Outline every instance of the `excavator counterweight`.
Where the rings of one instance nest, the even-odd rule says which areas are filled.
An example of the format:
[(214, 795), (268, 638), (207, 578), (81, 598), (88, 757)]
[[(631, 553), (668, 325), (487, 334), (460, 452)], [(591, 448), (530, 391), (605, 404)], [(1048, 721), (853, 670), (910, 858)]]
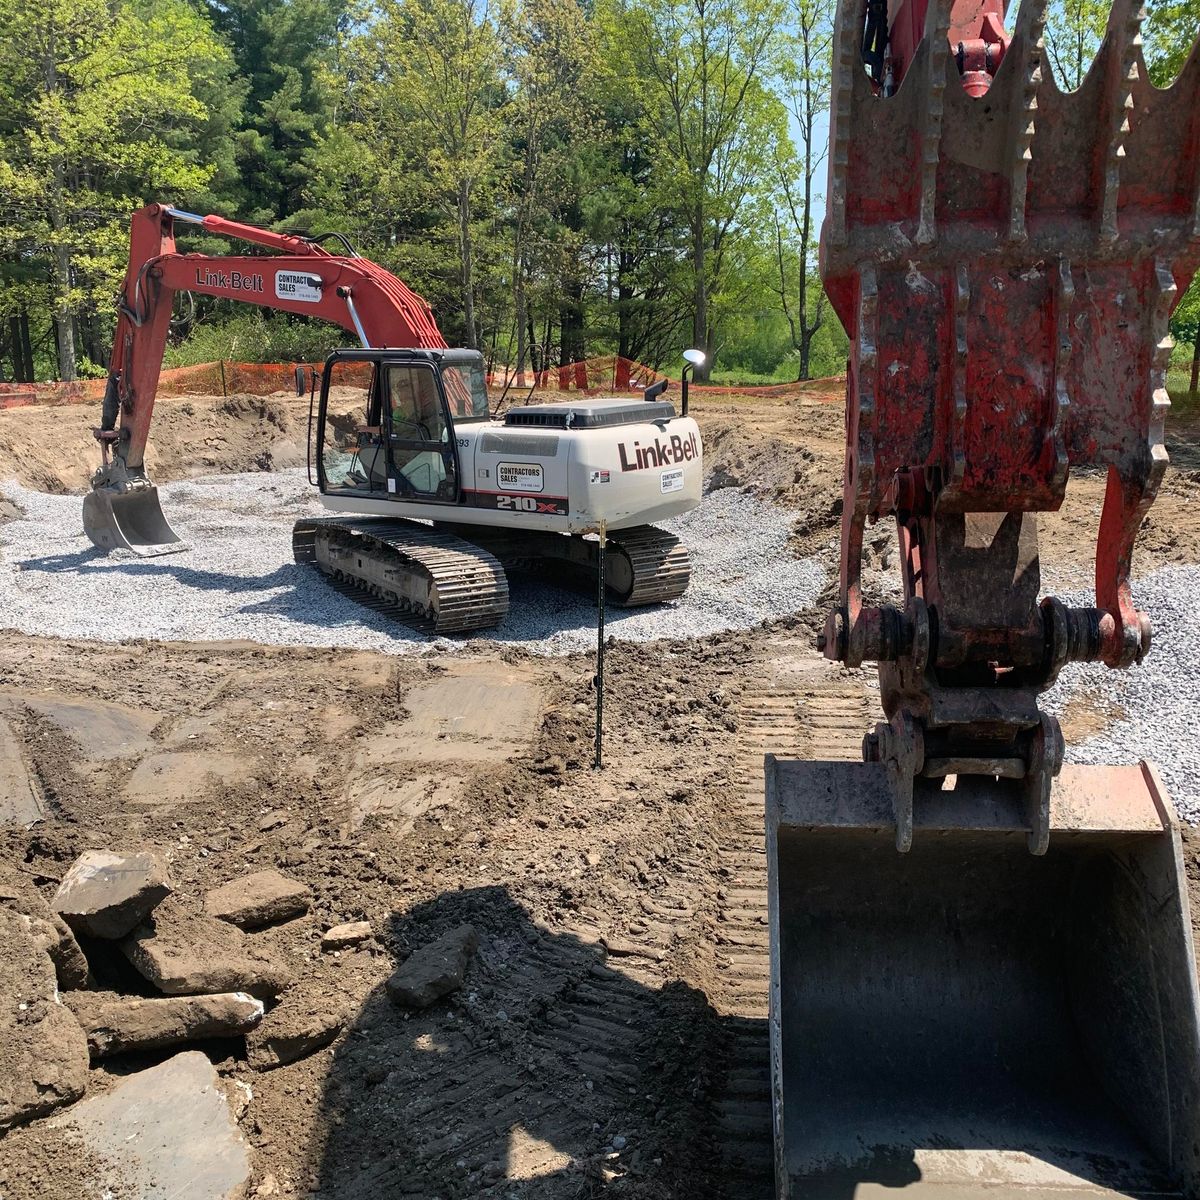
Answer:
[[(1168, 90), (1151, 85), (1141, 49), (1139, 6), (1116, 0), (1096, 60), (1078, 92), (1060, 92), (1043, 48), (1047, 0), (1023, 1), (1010, 37), (1002, 0), (840, 0), (835, 26), (829, 181), (820, 255), (824, 285), (850, 337), (839, 602), (818, 641), (827, 658), (851, 667), (877, 663), (884, 719), (864, 739), (862, 763), (767, 761), (767, 823), (772, 962), (771, 1027), (778, 1194), (807, 1200), (892, 1195), (898, 1188), (945, 1200), (1200, 1195), (1200, 1019), (1180, 836), (1171, 804), (1152, 766), (1065, 766), (1062, 731), (1038, 699), (1070, 661), (1134, 669), (1150, 648), (1150, 618), (1133, 604), (1133, 544), (1168, 464), (1163, 441), (1170, 315), (1200, 262), (1200, 48)], [(1037, 513), (1059, 509), (1073, 469), (1105, 469), (1109, 481), (1097, 535), (1095, 602), (1081, 607), (1042, 595)], [(902, 602), (869, 604), (860, 585), (864, 527), (886, 517), (897, 522)]]

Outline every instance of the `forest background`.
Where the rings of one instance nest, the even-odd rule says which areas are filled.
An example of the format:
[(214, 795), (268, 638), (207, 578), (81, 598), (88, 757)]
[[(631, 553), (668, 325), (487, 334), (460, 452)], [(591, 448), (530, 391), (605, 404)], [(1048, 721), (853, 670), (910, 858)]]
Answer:
[[(714, 382), (767, 383), (837, 373), (844, 368), (846, 337), (821, 295), (815, 249), (824, 209), (833, 0), (0, 0), (0, 378), (69, 380), (104, 374), (128, 248), (128, 214), (152, 199), (309, 235), (342, 234), (360, 252), (391, 269), (428, 300), (449, 343), (481, 347), (494, 365), (548, 367), (608, 352), (674, 371), (687, 344), (707, 350)], [(180, 297), (167, 362), (316, 360), (345, 338), (339, 329), (226, 302)], [(1109, 5), (1095, 0), (1053, 0), (1047, 48), (1060, 86), (1078, 87), (1102, 35)], [(1146, 28), (1147, 60), (1160, 87), (1176, 77), (1200, 26), (1200, 0), (1154, 0)], [(1194, 287), (1175, 313), (1176, 370), (1190, 368), (1200, 320), (1200, 288)], [(230, 244), (182, 228), (180, 248), (227, 254)]]

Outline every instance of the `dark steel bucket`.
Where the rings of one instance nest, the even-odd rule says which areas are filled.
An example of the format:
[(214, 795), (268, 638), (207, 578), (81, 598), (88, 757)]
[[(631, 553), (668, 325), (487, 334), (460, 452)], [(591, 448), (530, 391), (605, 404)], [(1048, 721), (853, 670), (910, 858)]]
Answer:
[(162, 511), (156, 487), (148, 486), (120, 492), (98, 487), (84, 496), (83, 522), (86, 535), (100, 550), (126, 549), (143, 556), (154, 556), (182, 551), (188, 548), (170, 526)]
[(897, 854), (886, 774), (878, 764), (780, 761), (767, 757), (767, 823), (772, 981), (770, 1015), (777, 1193), (798, 1200), (859, 1200), (904, 1194), (934, 1200), (1023, 1200), (1200, 1195), (1200, 1021), (1181, 846), (1173, 810), (1152, 767), (1065, 767), (1054, 792), (1049, 853), (1029, 855), (1016, 788), (996, 780), (962, 779), (951, 790), (917, 792), (913, 849)]

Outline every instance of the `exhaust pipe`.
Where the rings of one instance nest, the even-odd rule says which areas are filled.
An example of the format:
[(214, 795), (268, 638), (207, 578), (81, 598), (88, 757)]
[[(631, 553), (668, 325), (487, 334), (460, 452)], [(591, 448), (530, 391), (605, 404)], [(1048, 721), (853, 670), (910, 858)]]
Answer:
[(768, 755), (766, 773), (771, 969), (770, 1020), (777, 1195), (795, 1200), (899, 1199), (898, 1190), (915, 1200), (1059, 1200), (1200, 1195), (1200, 1017), (1181, 843), (1173, 809), (1153, 767), (1063, 767), (1052, 796), (1050, 843), (1044, 857), (1029, 855), (1018, 783), (962, 776), (946, 791), (920, 779), (912, 851), (898, 855), (886, 768), (870, 763), (778, 761)]
[(156, 486), (150, 485), (119, 490), (102, 486), (95, 487), (83, 498), (83, 528), (94, 545), (106, 552), (125, 548), (145, 558), (187, 550), (187, 545), (174, 531), (163, 514)]

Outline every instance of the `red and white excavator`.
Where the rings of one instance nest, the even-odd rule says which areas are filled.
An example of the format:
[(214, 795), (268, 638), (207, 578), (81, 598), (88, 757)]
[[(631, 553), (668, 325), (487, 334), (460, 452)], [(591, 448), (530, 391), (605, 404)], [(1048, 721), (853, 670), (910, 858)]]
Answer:
[[(132, 215), (130, 255), (98, 437), (104, 460), (84, 501), (84, 530), (98, 547), (152, 555), (186, 548), (165, 519), (144, 458), (175, 292), (188, 291), (325, 319), (357, 335), (361, 347), (332, 352), (312, 389), (308, 467), (326, 508), (346, 516), (298, 521), (293, 532), (294, 556), (441, 632), (464, 632), (500, 623), (510, 603), (504, 567), (555, 563), (569, 575), (598, 568), (598, 539), (584, 535), (604, 529), (607, 597), (625, 607), (677, 599), (687, 587), (691, 564), (677, 537), (650, 524), (695, 508), (702, 490), (702, 450), (698, 426), (687, 414), (687, 370), (680, 413), (662, 397), (664, 383), (647, 388), (643, 399), (595, 399), (511, 408), (501, 422), (490, 414), (483, 356), (475, 350), (448, 349), (426, 302), (385, 269), (357, 255), (340, 235), (342, 253), (331, 253), (319, 239), (289, 235), (153, 203)], [(275, 252), (220, 257), (176, 251), (174, 223), (183, 222)]]

